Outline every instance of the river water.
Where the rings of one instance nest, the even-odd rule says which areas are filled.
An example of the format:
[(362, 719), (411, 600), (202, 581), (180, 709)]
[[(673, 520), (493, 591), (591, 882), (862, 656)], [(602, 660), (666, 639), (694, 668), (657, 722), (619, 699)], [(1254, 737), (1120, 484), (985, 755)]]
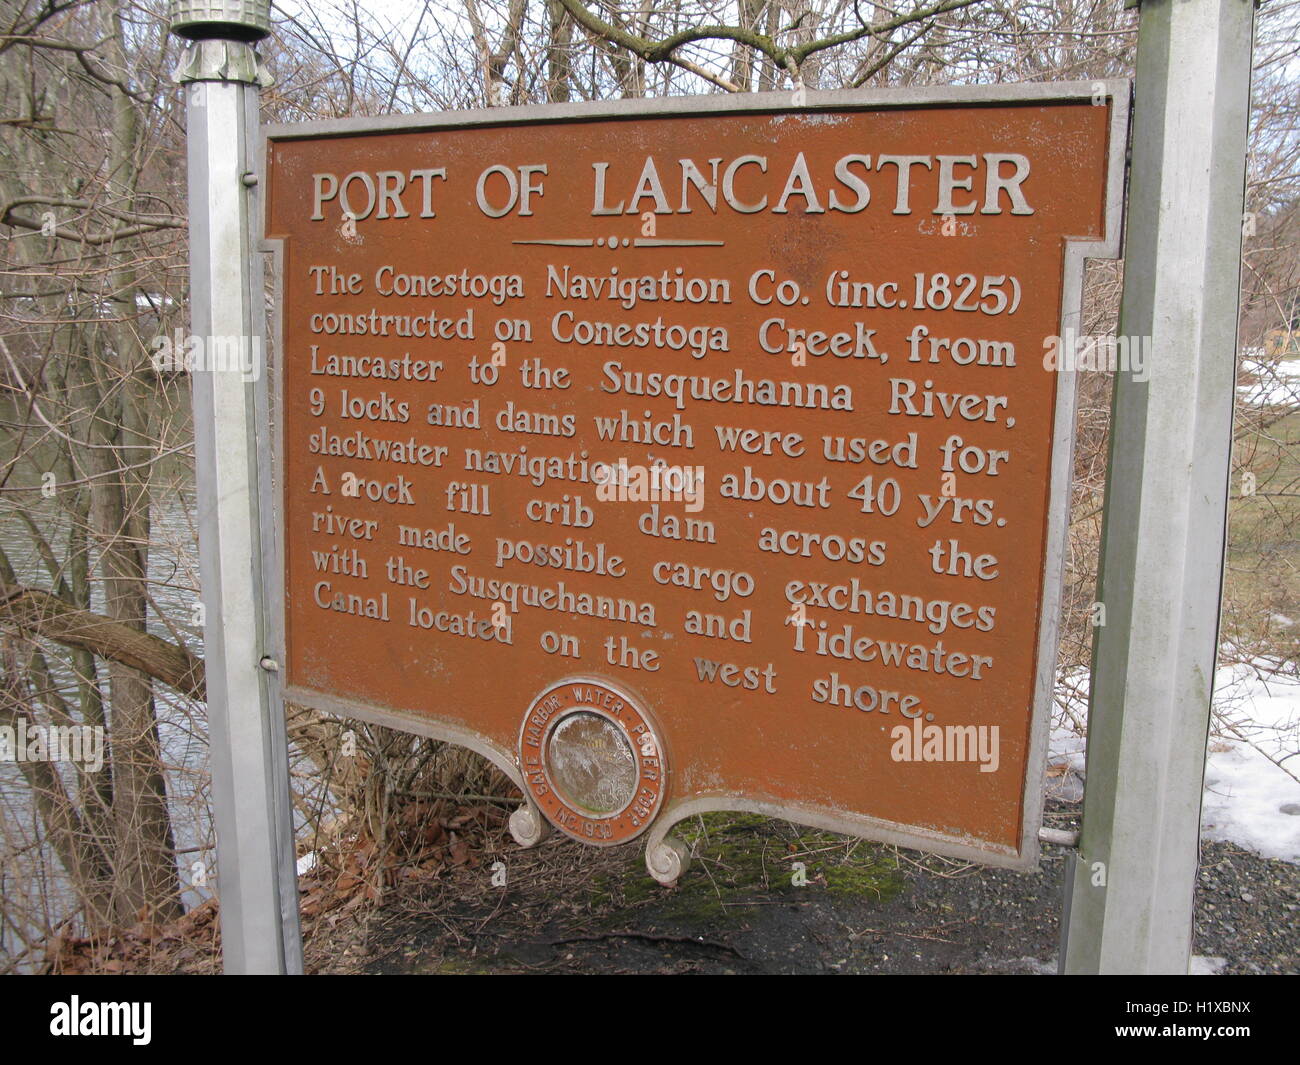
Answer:
[[(153, 426), (164, 454), (155, 467), (149, 563), (150, 631), (169, 640), (181, 639), (197, 654), (203, 654), (201, 619), (195, 607), (199, 600), (195, 489), (190, 461), (190, 430), (187, 389), (167, 388)], [(207, 734), (205, 706), (157, 683), (155, 697), (179, 869), (187, 908), (207, 896), (216, 871), (208, 800)], [(51, 587), (51, 573), (41, 559), (36, 540), (19, 512), (29, 513), (59, 560), (66, 559), (71, 519), (57, 483), (43, 491), (43, 459), (51, 453), (30, 430), (24, 435), (18, 425), (35, 422), (11, 401), (0, 402), (0, 460), (6, 467), (20, 441), (24, 453), (0, 493), (0, 544), (22, 582), (44, 590)], [(30, 791), (16, 763), (0, 761), (0, 845), (3, 849), (0, 885), (6, 912), (18, 917), (36, 910), (51, 924), (57, 923), (71, 900), (56, 861), (40, 843), (43, 834)], [(56, 685), (74, 708), (78, 706), (74, 677), (57, 655), (49, 656)], [(0, 962), (21, 952), (21, 937), (8, 925), (0, 921)], [(75, 787), (76, 774), (65, 765), (63, 775), (67, 786)], [(101, 665), (101, 687), (107, 696), (106, 678)]]

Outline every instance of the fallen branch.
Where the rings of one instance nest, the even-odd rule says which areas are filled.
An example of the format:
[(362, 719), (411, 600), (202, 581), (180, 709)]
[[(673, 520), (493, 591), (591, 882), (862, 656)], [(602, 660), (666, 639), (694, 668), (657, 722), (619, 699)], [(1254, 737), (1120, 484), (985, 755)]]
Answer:
[(187, 695), (200, 699), (205, 698), (205, 677), (203, 660), (184, 647), (94, 612), (77, 608), (47, 592), (14, 584), (0, 583), (0, 622), (6, 622), (25, 632), (52, 640), (67, 646), (85, 649), (101, 657), (138, 670)]

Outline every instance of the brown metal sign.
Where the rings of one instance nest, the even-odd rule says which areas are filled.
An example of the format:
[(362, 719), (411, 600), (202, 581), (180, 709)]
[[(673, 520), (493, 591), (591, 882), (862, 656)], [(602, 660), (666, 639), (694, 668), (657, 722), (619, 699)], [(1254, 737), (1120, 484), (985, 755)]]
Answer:
[(410, 120), (272, 127), (267, 140), (266, 235), (278, 257), (277, 422), (283, 564), (284, 669), (292, 700), (470, 745), (505, 768), (529, 799), (512, 823), (521, 841), (538, 839), (545, 822), (589, 843), (617, 843), (647, 831), (650, 870), (670, 881), (683, 857), (666, 832), (688, 813), (737, 807), (1012, 867), (1035, 863), (1072, 443), (1073, 375), (1057, 371), (1076, 320), (1083, 256), (1117, 253), (1128, 86), (1123, 83), (893, 94), (823, 93), (792, 109), (788, 95), (452, 114)]

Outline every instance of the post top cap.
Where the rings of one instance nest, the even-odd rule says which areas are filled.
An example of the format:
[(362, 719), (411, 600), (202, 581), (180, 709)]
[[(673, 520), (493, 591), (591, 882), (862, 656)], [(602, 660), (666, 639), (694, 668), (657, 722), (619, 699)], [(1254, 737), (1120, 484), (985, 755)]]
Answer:
[(271, 33), (270, 16), (271, 0), (170, 0), (169, 9), (171, 32), (183, 38), (192, 40), (211, 39), (229, 39), (252, 42), (265, 38)]

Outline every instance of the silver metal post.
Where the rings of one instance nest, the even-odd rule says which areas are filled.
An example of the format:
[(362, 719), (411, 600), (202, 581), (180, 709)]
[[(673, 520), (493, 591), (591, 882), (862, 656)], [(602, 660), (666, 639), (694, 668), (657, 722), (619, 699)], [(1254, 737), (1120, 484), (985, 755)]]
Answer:
[(1072, 973), (1187, 973), (1190, 955), (1205, 757), (1217, 646), (1232, 428), (1246, 142), (1253, 22), (1253, 0), (1142, 0), (1125, 273), (1119, 332), (1131, 345), (1149, 337), (1145, 382), (1118, 372), (1115, 388), (1099, 588), (1106, 620), (1095, 636), (1082, 836), (1067, 903), (1061, 971)]
[[(173, 29), (190, 38), (178, 74), (187, 96), (191, 271), (191, 331), (199, 341), (192, 381), (210, 749), (224, 966), (227, 973), (301, 973), (302, 964), (285, 730), (276, 678), (261, 663), (271, 644), (265, 609), (265, 586), (275, 578), (265, 573), (263, 494), (266, 468), (258, 462), (268, 443), (262, 276), (254, 232), (260, 71), (251, 42), (265, 35), (259, 23), (239, 25), (250, 5), (227, 0), (205, 4), (173, 3)], [(243, 366), (231, 365), (232, 345), (239, 345)], [(205, 15), (229, 16), (205, 23)]]

